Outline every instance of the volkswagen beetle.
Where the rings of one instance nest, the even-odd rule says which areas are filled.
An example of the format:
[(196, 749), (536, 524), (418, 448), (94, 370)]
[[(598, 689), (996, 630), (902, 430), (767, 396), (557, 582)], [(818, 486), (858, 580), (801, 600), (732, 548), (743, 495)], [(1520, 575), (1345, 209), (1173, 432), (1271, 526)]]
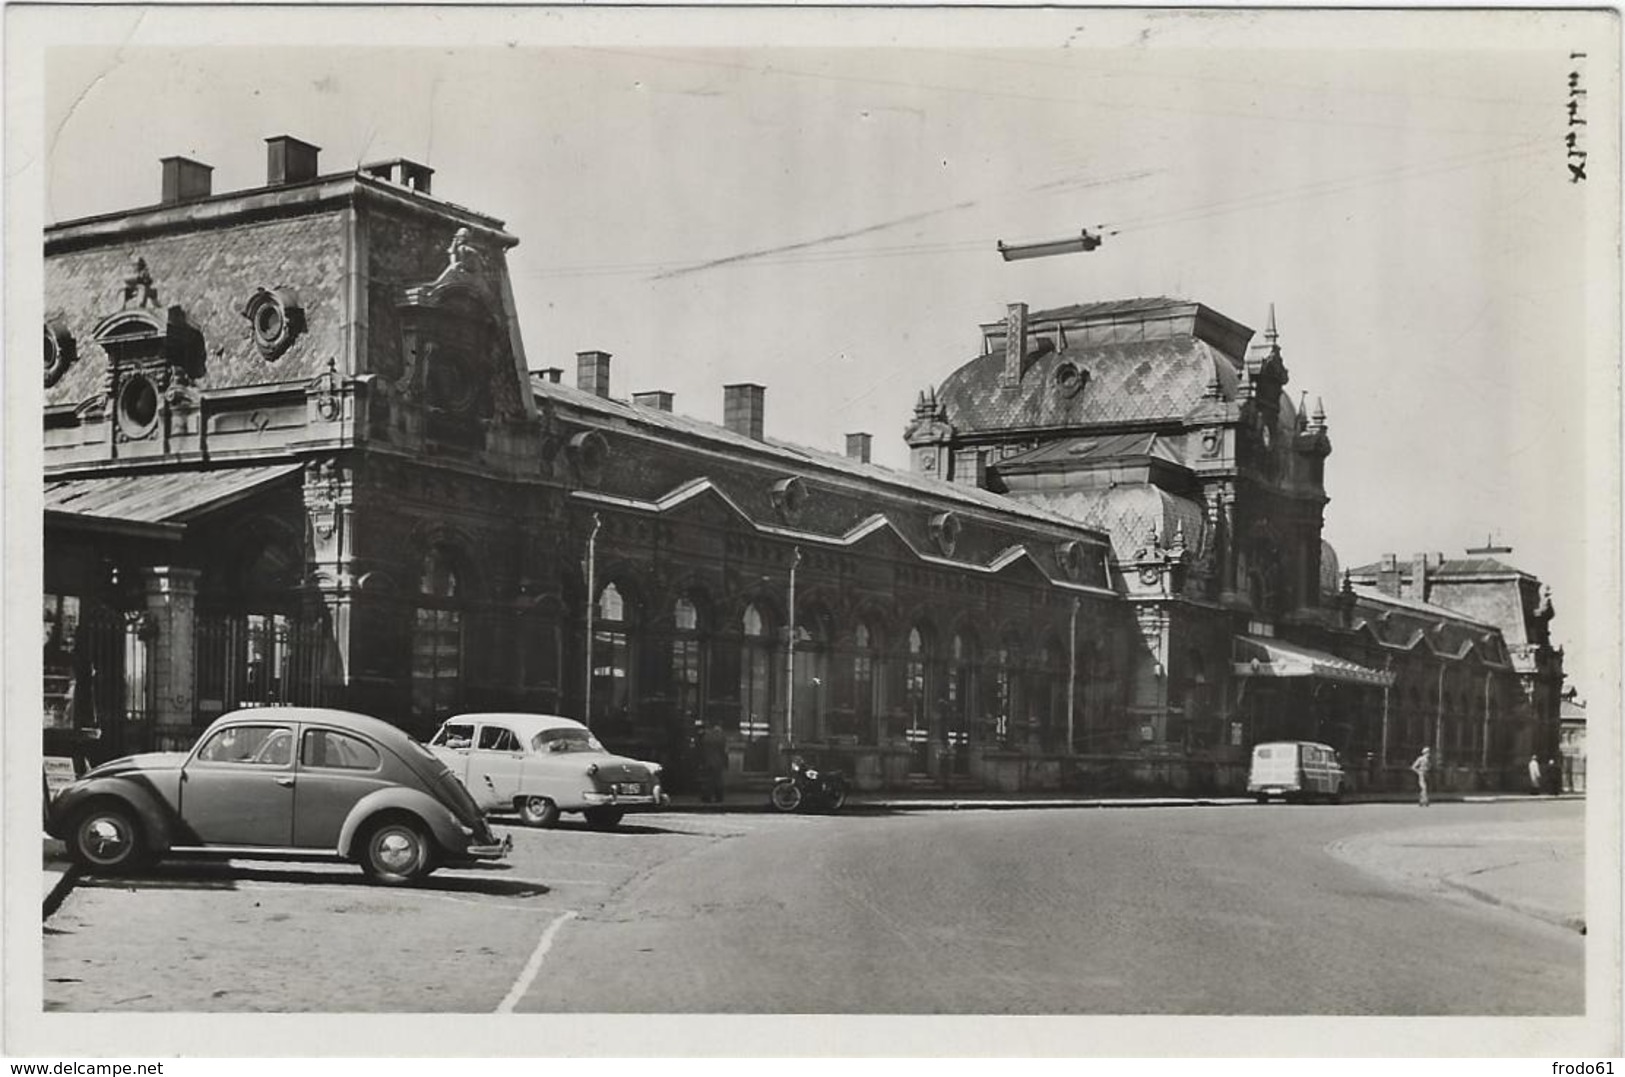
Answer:
[(355, 861), (376, 881), (390, 885), (412, 882), (443, 864), (503, 858), (511, 847), (511, 837), (498, 842), (465, 788), (432, 753), (397, 727), (375, 718), (338, 710), (314, 708), (261, 708), (233, 711), (212, 722), (190, 752), (155, 752), (117, 759), (94, 768), (61, 790), (50, 805), (47, 832), (63, 840), (75, 861), (91, 871), (124, 872), (170, 852), (247, 856), (318, 858), (334, 856)]
[(662, 768), (657, 764), (615, 755), (604, 748), (586, 726), (569, 718), (540, 714), (486, 713), (455, 716), (445, 721), (429, 746), (463, 782), (483, 811), (516, 812), (531, 826), (554, 826), (562, 812), (581, 812), (593, 828), (610, 829), (618, 825), (628, 810), (649, 810), (670, 802), (661, 785)]

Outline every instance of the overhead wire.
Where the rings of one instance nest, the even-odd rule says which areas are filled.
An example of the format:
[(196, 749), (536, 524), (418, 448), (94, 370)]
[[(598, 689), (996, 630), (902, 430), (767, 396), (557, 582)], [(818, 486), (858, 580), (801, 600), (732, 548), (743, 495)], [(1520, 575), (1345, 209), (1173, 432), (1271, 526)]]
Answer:
[[(1102, 235), (1115, 236), (1183, 224), (1192, 224), (1232, 214), (1288, 203), (1296, 200), (1342, 194), (1376, 186), (1447, 173), (1451, 171), (1526, 157), (1544, 151), (1545, 139), (1531, 140), (1422, 163), (1404, 165), (1361, 175), (1326, 179), (1138, 216), (1100, 222), (1093, 225)], [(947, 240), (839, 250), (812, 250), (765, 256), (737, 263), (742, 266), (772, 267), (986, 251), (993, 247), (994, 238), (979, 237), (960, 240)], [(524, 272), (518, 275), (537, 278), (621, 276), (662, 273), (693, 262), (645, 261), (562, 266)]]

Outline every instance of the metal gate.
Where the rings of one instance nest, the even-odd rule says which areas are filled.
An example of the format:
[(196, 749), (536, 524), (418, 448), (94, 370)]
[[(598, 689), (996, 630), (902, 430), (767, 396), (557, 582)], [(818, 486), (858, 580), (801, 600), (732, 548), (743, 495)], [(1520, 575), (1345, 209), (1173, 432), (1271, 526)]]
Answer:
[(139, 619), (89, 598), (46, 594), (43, 702), (47, 754), (60, 754), (97, 761), (145, 748), (150, 701), (147, 655)]
[(322, 619), (303, 619), (279, 613), (200, 614), (195, 628), (196, 724), (200, 727), (227, 710), (259, 706), (323, 705), (325, 701), (323, 662), (330, 642)]

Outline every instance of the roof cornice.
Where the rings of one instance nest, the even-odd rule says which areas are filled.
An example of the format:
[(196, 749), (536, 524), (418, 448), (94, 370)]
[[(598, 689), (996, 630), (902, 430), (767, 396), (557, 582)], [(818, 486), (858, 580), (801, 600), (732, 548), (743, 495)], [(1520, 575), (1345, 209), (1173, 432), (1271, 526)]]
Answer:
[(88, 247), (121, 243), (163, 234), (218, 228), (270, 219), (305, 215), (324, 210), (369, 203), (454, 222), (478, 232), (483, 238), (507, 248), (518, 245), (518, 239), (505, 231), (503, 221), (425, 196), (361, 173), (342, 173), (298, 183), (219, 194), (205, 198), (81, 218), (49, 226), (45, 230), (45, 253), (49, 255)]

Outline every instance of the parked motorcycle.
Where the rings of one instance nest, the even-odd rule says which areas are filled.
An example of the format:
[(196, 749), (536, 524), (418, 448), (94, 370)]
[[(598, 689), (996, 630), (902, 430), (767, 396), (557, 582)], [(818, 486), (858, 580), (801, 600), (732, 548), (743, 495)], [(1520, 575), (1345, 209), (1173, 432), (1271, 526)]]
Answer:
[(797, 754), (791, 759), (789, 775), (777, 777), (771, 793), (771, 803), (777, 811), (789, 813), (804, 809), (813, 810), (839, 811), (846, 801), (847, 789), (845, 775), (839, 770), (822, 770), (813, 767)]

